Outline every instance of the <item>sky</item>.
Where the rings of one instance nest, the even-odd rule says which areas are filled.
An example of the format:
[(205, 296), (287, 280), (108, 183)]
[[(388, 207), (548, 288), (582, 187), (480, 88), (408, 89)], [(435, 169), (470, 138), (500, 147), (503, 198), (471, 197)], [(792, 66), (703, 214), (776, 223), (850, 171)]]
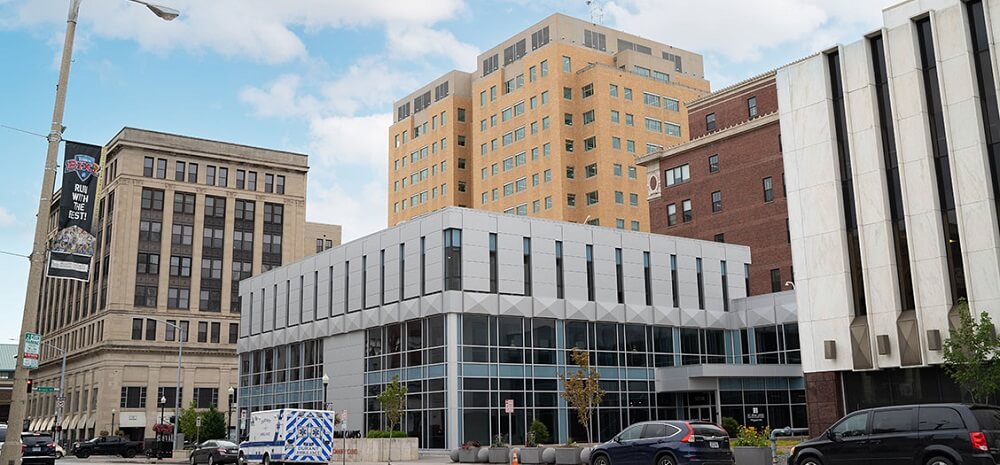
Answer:
[[(344, 242), (386, 227), (387, 143), (393, 101), (451, 70), (474, 71), (478, 54), (557, 11), (705, 55), (706, 76), (715, 90), (837, 44), (852, 42), (881, 25), (881, 9), (898, 0), (620, 0), (599, 2), (599, 9), (582, 0), (156, 0), (182, 12), (172, 23), (160, 20), (143, 7), (125, 0), (82, 0), (64, 122), (66, 139), (97, 144), (107, 143), (123, 126), (128, 126), (310, 154), (307, 220), (342, 224)], [(46, 147), (44, 135), (49, 129), (69, 0), (0, 0), (0, 160), (5, 160), (6, 181), (0, 185), (0, 253), (29, 254)], [(0, 343), (18, 336), (29, 263), (24, 257), (0, 254), (0, 295), (8, 296), (0, 310)]]

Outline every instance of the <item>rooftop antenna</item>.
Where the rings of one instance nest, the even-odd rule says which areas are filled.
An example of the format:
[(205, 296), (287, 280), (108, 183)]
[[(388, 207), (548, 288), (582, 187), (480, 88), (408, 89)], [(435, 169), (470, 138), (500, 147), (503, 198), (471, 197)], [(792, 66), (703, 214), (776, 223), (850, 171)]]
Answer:
[(586, 0), (585, 3), (590, 8), (591, 23), (599, 25), (603, 25), (604, 9), (601, 1), (597, 0)]

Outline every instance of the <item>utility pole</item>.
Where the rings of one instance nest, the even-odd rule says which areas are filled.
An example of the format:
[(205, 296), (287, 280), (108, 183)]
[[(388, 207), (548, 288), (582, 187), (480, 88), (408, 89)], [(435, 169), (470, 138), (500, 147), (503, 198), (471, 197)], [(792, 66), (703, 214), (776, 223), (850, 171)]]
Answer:
[[(30, 265), (21, 325), (21, 336), (18, 343), (18, 355), (24, 354), (24, 332), (35, 329), (40, 297), (40, 290), (46, 255), (49, 211), (51, 207), (51, 198), (54, 190), (57, 158), (63, 131), (63, 119), (72, 52), (80, 4), (80, 0), (70, 0), (65, 37), (50, 131), (48, 135), (48, 146), (38, 204), (32, 251), (30, 255)], [(20, 356), (15, 369), (8, 424), (21, 425), (25, 417), (27, 395), (26, 388), (29, 371), (23, 364)], [(0, 456), (0, 465), (14, 465), (19, 461), (21, 452), (20, 428), (9, 429)]]

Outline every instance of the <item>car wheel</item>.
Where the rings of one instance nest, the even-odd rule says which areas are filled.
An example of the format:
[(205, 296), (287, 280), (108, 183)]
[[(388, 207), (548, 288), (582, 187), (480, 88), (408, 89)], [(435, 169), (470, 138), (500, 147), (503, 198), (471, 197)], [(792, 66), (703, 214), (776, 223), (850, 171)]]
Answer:
[(192, 452), (192, 454), (189, 459), (189, 461), (190, 465), (195, 465), (196, 463), (196, 459), (194, 454)]
[(668, 455), (663, 455), (665, 456), (660, 457), (657, 462), (657, 465), (675, 465), (675, 463), (672, 457)]
[(76, 454), (76, 457), (82, 459), (86, 459), (91, 455), (89, 451), (81, 451)]
[(954, 465), (953, 461), (947, 457), (937, 456), (938, 457), (933, 457), (929, 459), (926, 463), (926, 465)]
[(127, 458), (131, 458), (135, 457), (136, 453), (136, 449), (127, 449), (122, 457)]
[(214, 460), (214, 456), (209, 456), (208, 463), (208, 465), (213, 465), (215, 464)]
[(807, 456), (801, 459), (796, 463), (799, 465), (822, 465), (822, 462), (818, 458), (811, 456)]
[(55, 455), (57, 460), (63, 458), (63, 453), (58, 451), (57, 451)]
[(595, 465), (610, 465), (610, 461), (607, 455), (603, 454), (600, 454), (595, 457), (594, 458), (592, 464)]
[(270, 459), (268, 454), (264, 454), (262, 461), (262, 464), (265, 465), (270, 465)]

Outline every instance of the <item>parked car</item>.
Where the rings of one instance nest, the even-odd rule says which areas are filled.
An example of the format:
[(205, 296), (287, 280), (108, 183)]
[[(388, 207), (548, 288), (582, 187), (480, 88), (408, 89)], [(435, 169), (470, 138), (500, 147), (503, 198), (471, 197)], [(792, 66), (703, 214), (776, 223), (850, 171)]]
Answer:
[(1000, 408), (990, 406), (961, 404), (928, 404), (884, 407), (858, 411), (845, 416), (820, 436), (803, 442), (793, 448), (788, 460), (788, 465), (847, 465), (873, 463), (884, 465), (972, 465), (1000, 463)]
[(591, 465), (731, 465), (735, 464), (729, 443), (729, 438), (725, 430), (713, 423), (697, 421), (651, 421), (631, 425), (609, 441), (594, 447), (591, 453)]
[(71, 450), (72, 454), (79, 458), (86, 458), (92, 455), (118, 455), (127, 458), (132, 458), (143, 449), (143, 441), (131, 441), (125, 438), (117, 436), (105, 436), (95, 438), (82, 442), (75, 442)]
[(195, 448), (191, 453), (189, 461), (191, 465), (193, 465), (205, 463), (209, 465), (232, 463), (237, 463), (239, 449), (237, 445), (231, 442), (222, 440), (210, 440), (202, 443)]
[(33, 464), (54, 465), (56, 458), (56, 445), (51, 435), (25, 432), (21, 434), (22, 450), (22, 464)]
[(7, 429), (7, 425), (5, 424), (0, 424), (0, 449), (2, 449), (4, 443), (6, 438)]

